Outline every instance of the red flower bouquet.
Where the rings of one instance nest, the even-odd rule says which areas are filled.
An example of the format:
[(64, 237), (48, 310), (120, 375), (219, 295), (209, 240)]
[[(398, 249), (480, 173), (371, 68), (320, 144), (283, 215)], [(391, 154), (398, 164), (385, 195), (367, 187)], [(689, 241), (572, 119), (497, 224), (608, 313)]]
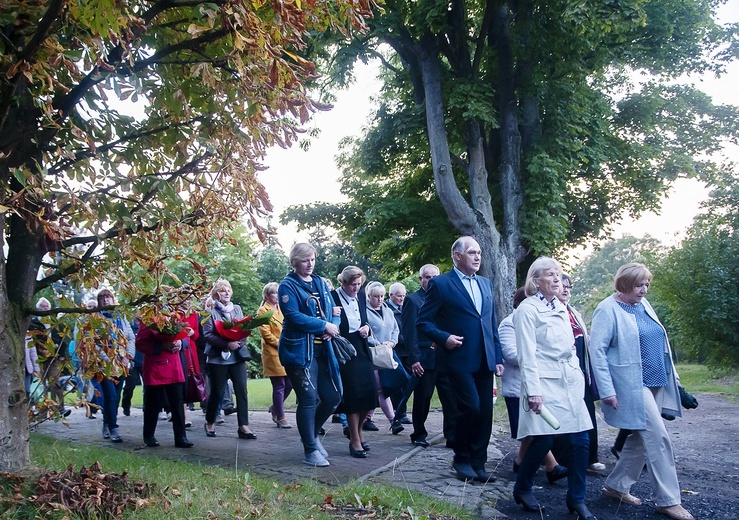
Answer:
[(231, 321), (225, 320), (215, 320), (215, 327), (218, 334), (227, 339), (233, 341), (238, 341), (249, 336), (254, 328), (267, 324), (272, 318), (274, 311), (270, 311), (254, 317), (249, 316)]

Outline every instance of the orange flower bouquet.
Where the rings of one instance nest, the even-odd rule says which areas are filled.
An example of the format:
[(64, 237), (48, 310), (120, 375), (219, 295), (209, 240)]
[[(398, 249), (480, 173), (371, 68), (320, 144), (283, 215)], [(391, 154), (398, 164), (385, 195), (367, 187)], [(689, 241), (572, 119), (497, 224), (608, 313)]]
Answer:
[(145, 326), (157, 332), (157, 338), (163, 342), (172, 342), (186, 338), (191, 334), (192, 330), (189, 325), (185, 322), (185, 314), (181, 311), (176, 311), (172, 312), (164, 310), (160, 310), (145, 317), (147, 321), (151, 321)]

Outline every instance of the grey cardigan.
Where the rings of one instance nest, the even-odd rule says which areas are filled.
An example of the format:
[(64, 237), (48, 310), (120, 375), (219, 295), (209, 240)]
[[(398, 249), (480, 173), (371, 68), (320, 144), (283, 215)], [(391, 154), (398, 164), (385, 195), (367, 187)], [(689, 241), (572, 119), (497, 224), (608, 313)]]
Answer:
[[(641, 357), (638, 328), (635, 316), (622, 309), (612, 295), (601, 302), (596, 309), (591, 323), (590, 350), (592, 367), (601, 398), (615, 396), (618, 400), (618, 409), (603, 404), (602, 409), (605, 420), (609, 425), (623, 429), (640, 430), (646, 429), (646, 420), (642, 390), (643, 386)], [(672, 359), (670, 345), (665, 331), (664, 353), (668, 384), (664, 389), (661, 412), (676, 416), (681, 416), (677, 374)], [(658, 319), (654, 310), (645, 298), (642, 302), (648, 315), (664, 328)]]

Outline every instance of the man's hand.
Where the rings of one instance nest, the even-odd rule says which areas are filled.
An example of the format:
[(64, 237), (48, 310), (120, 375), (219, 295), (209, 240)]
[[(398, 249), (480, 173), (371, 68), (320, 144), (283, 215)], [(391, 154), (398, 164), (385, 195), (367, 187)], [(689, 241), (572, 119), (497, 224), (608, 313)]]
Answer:
[(450, 335), (446, 340), (445, 347), (450, 350), (461, 347), (463, 343), (463, 337), (461, 336)]
[(496, 366), (496, 370), (495, 375), (498, 376), (502, 376), (504, 372), (505, 368), (506, 367), (502, 364), (497, 364)]
[(413, 375), (417, 377), (419, 377), (423, 376), (424, 372), (424, 370), (420, 362), (414, 362), (411, 367)]

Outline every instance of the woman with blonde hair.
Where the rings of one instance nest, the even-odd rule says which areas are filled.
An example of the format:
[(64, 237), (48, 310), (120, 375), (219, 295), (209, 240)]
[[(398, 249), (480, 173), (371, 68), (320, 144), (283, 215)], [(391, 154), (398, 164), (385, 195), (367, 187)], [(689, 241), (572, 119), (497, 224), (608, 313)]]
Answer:
[(289, 260), (293, 269), (278, 286), (278, 298), (284, 317), (283, 326), (278, 345), (279, 359), (291, 382), (297, 398), (296, 420), (304, 450), (303, 464), (318, 467), (329, 466), (328, 453), (322, 445), (319, 434), (322, 425), (340, 403), (342, 387), (338, 363), (330, 340), (340, 334), (332, 310), (333, 304), (325, 280), (313, 273), (316, 259), (316, 250), (310, 243), (297, 243), (290, 249)]
[(693, 520), (693, 516), (681, 506), (681, 494), (671, 442), (661, 414), (681, 416), (678, 380), (666, 331), (646, 297), (653, 276), (644, 264), (629, 263), (620, 267), (614, 279), (615, 293), (601, 302), (594, 312), (591, 329), (590, 346), (592, 364), (602, 403), (601, 407), (606, 422), (611, 426), (632, 431), (625, 443), (615, 467), (606, 479), (603, 494), (629, 505), (640, 506), (642, 500), (630, 494), (630, 487), (638, 480), (645, 464), (651, 482), (656, 511), (676, 520)]
[(577, 520), (596, 520), (585, 505), (589, 439), (587, 431), (593, 427), (584, 400), (584, 379), (574, 348), (574, 339), (568, 311), (558, 298), (561, 288), (561, 266), (557, 261), (547, 257), (540, 257), (533, 262), (529, 269), (524, 287), (527, 297), (518, 307), (513, 316), (519, 365), (521, 376), (521, 395), (519, 409), (518, 440), (532, 437), (520, 465), (513, 493), (516, 503), (522, 504), (524, 510), (538, 512), (544, 509), (533, 496), (533, 479), (543, 459), (552, 448), (555, 435), (566, 436), (571, 446), (568, 464), (568, 487), (566, 503), (569, 512), (577, 512)]
[(238, 438), (252, 440), (257, 438), (249, 427), (247, 382), (248, 376), (246, 361), (251, 358), (245, 345), (245, 339), (235, 341), (220, 335), (216, 327), (215, 321), (232, 321), (243, 318), (242, 309), (231, 302), (233, 291), (230, 283), (222, 278), (215, 282), (210, 294), (213, 300), (213, 308), (210, 316), (203, 326), (203, 336), (206, 342), (205, 352), (208, 367), (210, 388), (208, 394), (205, 429), (206, 437), (216, 437), (215, 424), (221, 398), (228, 379), (232, 381), (237, 402)]
[(257, 312), (257, 316), (270, 312), (274, 313), (269, 323), (259, 327), (261, 339), (263, 375), (269, 377), (272, 387), (272, 404), (269, 408), (273, 421), (278, 428), (286, 429), (291, 428), (285, 417), (283, 404), (292, 390), (292, 385), (279, 359), (278, 346), (279, 340), (282, 330), (284, 317), (278, 302), (278, 283), (270, 282), (263, 287), (263, 301)]

